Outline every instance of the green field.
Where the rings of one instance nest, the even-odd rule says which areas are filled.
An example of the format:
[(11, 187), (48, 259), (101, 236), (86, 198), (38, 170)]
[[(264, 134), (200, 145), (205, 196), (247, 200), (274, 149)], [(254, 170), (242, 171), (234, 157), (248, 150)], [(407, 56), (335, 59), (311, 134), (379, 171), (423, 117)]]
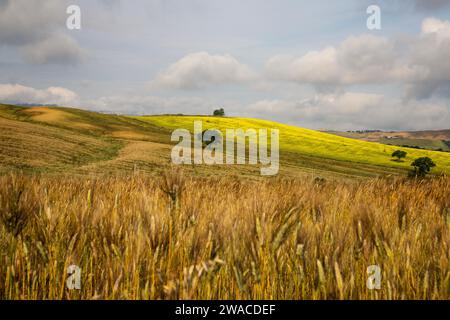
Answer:
[[(280, 133), (280, 176), (310, 175), (326, 177), (351, 178), (375, 177), (385, 175), (404, 175), (410, 168), (410, 163), (416, 158), (426, 156), (431, 157), (438, 166), (432, 172), (437, 173), (443, 172), (450, 173), (450, 153), (404, 148), (357, 140), (265, 120), (242, 118), (199, 116), (127, 116), (97, 113), (78, 109), (57, 107), (22, 107), (6, 105), (0, 105), (0, 172), (19, 170), (27, 172), (37, 172), (79, 174), (114, 174), (138, 171), (157, 174), (171, 165), (170, 156), (174, 143), (170, 141), (171, 132), (178, 127), (192, 130), (194, 120), (203, 120), (203, 129), (236, 129), (259, 128), (278, 129)], [(259, 167), (250, 165), (214, 166), (201, 165), (197, 166), (186, 165), (184, 169), (197, 175), (235, 175), (253, 177), (259, 177)], [(409, 154), (403, 162), (393, 161), (391, 157), (392, 151), (403, 148)]]

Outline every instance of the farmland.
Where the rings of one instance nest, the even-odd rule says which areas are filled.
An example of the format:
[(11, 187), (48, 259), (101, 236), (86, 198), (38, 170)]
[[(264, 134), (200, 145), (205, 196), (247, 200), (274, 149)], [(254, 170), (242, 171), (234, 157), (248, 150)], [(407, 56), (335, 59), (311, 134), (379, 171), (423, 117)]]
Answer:
[[(259, 128), (278, 129), (280, 133), (280, 176), (292, 176), (317, 175), (329, 178), (363, 178), (390, 175), (404, 175), (414, 158), (425, 156), (432, 158), (438, 166), (433, 172), (450, 172), (450, 153), (438, 152), (408, 148), (402, 148), (352, 139), (264, 120), (240, 118), (180, 116), (158, 116), (136, 117), (104, 114), (69, 108), (45, 107), (28, 108), (2, 105), (0, 109), (0, 172), (15, 170), (30, 172), (85, 174), (126, 174), (137, 170), (152, 174), (158, 174), (164, 169), (170, 166), (170, 151), (174, 143), (170, 141), (171, 132), (178, 128), (192, 129), (194, 120), (202, 120), (204, 129), (215, 128), (221, 130), (228, 128)], [(210, 166), (202, 165), (196, 167), (186, 166), (186, 171), (198, 175), (240, 175), (257, 178), (259, 171), (256, 167), (247, 165), (225, 166)], [(406, 150), (408, 154), (404, 162), (392, 161), (391, 154), (396, 149)]]
[[(400, 179), (373, 179), (361, 182), (318, 182), (313, 179), (273, 179), (258, 181), (229, 177), (206, 178), (187, 176), (177, 170), (170, 170), (157, 178), (137, 174), (127, 177), (91, 178), (68, 176), (62, 177), (33, 177), (14, 174), (0, 177), (0, 299), (412, 299), (450, 299), (450, 232), (449, 179), (445, 177), (430, 179), (421, 183)], [(66, 285), (66, 269), (73, 264), (81, 268), (81, 290), (67, 290)], [(367, 267), (372, 265), (382, 268), (381, 290), (367, 290)]]
[[(0, 299), (450, 299), (450, 293), (450, 178), (450, 153), (403, 148), (409, 154), (404, 162), (392, 161), (391, 154), (397, 147), (357, 140), (258, 119), (194, 116), (149, 116), (141, 117), (103, 114), (76, 109), (49, 107), (28, 108), (2, 105), (0, 112)], [(174, 166), (170, 163), (171, 133), (176, 128), (192, 129), (194, 120), (202, 120), (204, 129), (249, 128), (279, 129), (280, 133), (280, 174), (274, 177), (262, 178), (256, 165), (217, 166), (199, 165)], [(405, 177), (412, 158), (430, 156), (438, 166), (428, 179), (418, 180)], [(67, 270), (73, 264), (81, 269), (81, 290), (69, 290), (66, 285)], [(366, 287), (368, 266), (376, 266), (381, 269), (382, 279), (380, 290), (370, 290)]]

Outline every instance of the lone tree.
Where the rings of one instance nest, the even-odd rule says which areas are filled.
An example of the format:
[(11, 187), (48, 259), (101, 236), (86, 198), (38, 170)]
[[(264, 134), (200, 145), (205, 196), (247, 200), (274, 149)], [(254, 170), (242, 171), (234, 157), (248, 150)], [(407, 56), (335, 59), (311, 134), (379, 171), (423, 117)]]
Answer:
[(213, 115), (216, 116), (225, 116), (225, 112), (223, 108), (218, 109), (214, 110)]
[(410, 165), (414, 167), (414, 168), (410, 175), (414, 177), (424, 177), (430, 172), (433, 167), (436, 167), (436, 164), (428, 157), (422, 157), (417, 159)]
[(401, 161), (402, 158), (406, 158), (407, 152), (401, 150), (397, 150), (392, 153), (392, 157), (396, 157), (397, 159), (397, 161)]
[(216, 144), (220, 145), (222, 142), (222, 135), (221, 131), (213, 129), (208, 129), (210, 130), (203, 130), (201, 134), (198, 134), (198, 139), (202, 141), (203, 148), (211, 144)]

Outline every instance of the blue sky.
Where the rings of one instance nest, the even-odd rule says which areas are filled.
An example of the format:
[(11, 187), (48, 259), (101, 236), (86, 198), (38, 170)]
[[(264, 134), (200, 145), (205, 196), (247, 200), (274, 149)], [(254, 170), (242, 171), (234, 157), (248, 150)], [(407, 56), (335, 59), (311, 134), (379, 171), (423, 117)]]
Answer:
[[(222, 105), (229, 115), (264, 118), (316, 129), (441, 129), (450, 127), (450, 67), (447, 62), (450, 57), (450, 6), (439, 0), (367, 1), (345, 0), (341, 1), (247, 0), (176, 0), (126, 1), (0, 0), (0, 102), (54, 103), (108, 112), (135, 114), (182, 113), (208, 113)], [(82, 30), (69, 30), (65, 27), (66, 9), (71, 3), (81, 7)], [(369, 31), (366, 26), (366, 9), (371, 3), (381, 7), (381, 30)]]

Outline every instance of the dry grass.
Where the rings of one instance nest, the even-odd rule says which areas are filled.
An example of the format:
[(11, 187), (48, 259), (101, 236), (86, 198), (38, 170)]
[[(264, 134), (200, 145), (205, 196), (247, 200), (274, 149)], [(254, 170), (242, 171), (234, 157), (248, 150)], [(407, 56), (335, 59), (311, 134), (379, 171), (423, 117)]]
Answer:
[(99, 161), (108, 159), (114, 157), (121, 146), (118, 142), (92, 136), (82, 135), (69, 130), (27, 122), (21, 122), (0, 117), (0, 172), (8, 172), (13, 169), (41, 171), (60, 171), (65, 172), (70, 168), (77, 167)]
[(96, 126), (82, 121), (83, 119), (67, 112), (53, 108), (45, 107), (33, 107), (25, 110), (24, 113), (31, 115), (31, 120), (44, 123), (67, 127), (83, 129), (88, 130), (100, 130), (100, 128)]
[(151, 172), (158, 168), (162, 168), (170, 163), (170, 150), (169, 145), (146, 141), (130, 141), (125, 144), (116, 157), (102, 161), (95, 162), (76, 168), (75, 173), (80, 174), (84, 173), (87, 174), (97, 173), (101, 174), (122, 172), (120, 173), (130, 173), (138, 170), (142, 172)]
[[(450, 197), (450, 178), (444, 177), (421, 181), (405, 180), (373, 180), (349, 183), (308, 179), (247, 181), (232, 177), (206, 178), (187, 177), (177, 170), (158, 177), (143, 176), (91, 178), (29, 176), (11, 175), (0, 177), (0, 299), (245, 299), (450, 299)], [(69, 291), (65, 285), (67, 266), (77, 264), (82, 269), (82, 289)], [(366, 267), (376, 264), (382, 268), (382, 290), (367, 290), (366, 285)]]

